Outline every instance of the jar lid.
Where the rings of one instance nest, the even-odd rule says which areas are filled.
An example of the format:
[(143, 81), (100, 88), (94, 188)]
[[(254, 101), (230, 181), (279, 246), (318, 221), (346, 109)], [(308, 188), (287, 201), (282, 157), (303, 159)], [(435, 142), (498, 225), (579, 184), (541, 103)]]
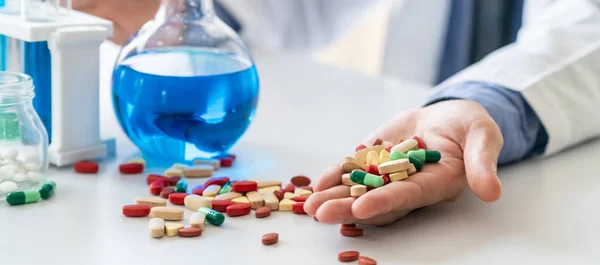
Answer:
[(33, 96), (33, 82), (31, 77), (25, 74), (14, 72), (10, 72), (0, 71), (0, 96)]

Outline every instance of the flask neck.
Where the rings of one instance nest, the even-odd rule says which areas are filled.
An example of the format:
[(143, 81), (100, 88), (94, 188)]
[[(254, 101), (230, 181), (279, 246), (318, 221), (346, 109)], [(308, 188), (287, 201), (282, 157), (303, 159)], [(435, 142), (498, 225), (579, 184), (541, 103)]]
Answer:
[(197, 20), (205, 17), (214, 15), (214, 11), (213, 0), (161, 0), (161, 5), (157, 14), (157, 19), (162, 20), (172, 19), (191, 20)]

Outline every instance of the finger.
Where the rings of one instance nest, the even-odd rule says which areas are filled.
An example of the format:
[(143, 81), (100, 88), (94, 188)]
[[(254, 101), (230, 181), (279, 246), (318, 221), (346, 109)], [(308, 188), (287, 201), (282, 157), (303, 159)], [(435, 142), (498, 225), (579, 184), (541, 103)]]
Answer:
[(461, 161), (449, 161), (449, 164), (444, 163), (440, 163), (430, 166), (402, 181), (394, 182), (379, 188), (373, 190), (358, 198), (352, 208), (353, 215), (357, 218), (362, 219), (367, 219), (378, 215), (385, 214), (395, 211), (407, 210), (411, 210), (436, 203), (443, 200), (453, 197), (462, 192), (462, 187), (461, 180), (463, 172), (455, 169), (451, 164), (461, 164)]
[(501, 195), (501, 191), (502, 187), (497, 175), (497, 163), (500, 151), (503, 144), (503, 138), (497, 124), (490, 119), (486, 121), (472, 123), (469, 127), (464, 148), (464, 156), (466, 176), (470, 187), (477, 196), (484, 201), (491, 202), (498, 200)]
[(341, 185), (323, 191), (312, 194), (306, 201), (304, 205), (304, 209), (306, 213), (312, 216), (315, 216), (319, 207), (326, 202), (330, 200), (338, 199), (343, 198), (350, 197), (350, 187)]
[(332, 166), (325, 171), (323, 173), (316, 183), (313, 187), (316, 192), (323, 191), (332, 187), (338, 186), (342, 183), (341, 178), (341, 177), (344, 172), (342, 170), (341, 165), (337, 164)]
[(354, 223), (356, 220), (353, 215), (351, 210), (352, 204), (356, 200), (352, 197), (330, 200), (329, 200), (322, 204), (318, 209), (316, 213), (316, 216), (319, 222), (329, 224)]

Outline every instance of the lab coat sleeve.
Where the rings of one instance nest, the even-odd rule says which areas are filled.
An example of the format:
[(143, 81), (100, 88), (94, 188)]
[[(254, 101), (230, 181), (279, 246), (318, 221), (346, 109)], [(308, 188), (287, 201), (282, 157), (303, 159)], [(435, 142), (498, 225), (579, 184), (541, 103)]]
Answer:
[(218, 0), (240, 23), (242, 28), (241, 34), (250, 47), (267, 50), (306, 50), (322, 48), (353, 27), (378, 3), (382, 0), (267, 0)]
[(600, 135), (600, 0), (558, 0), (537, 14), (536, 18), (530, 18), (527, 25), (521, 30), (516, 42), (491, 54), (478, 63), (459, 73), (441, 85), (442, 88), (466, 81), (475, 81), (496, 84), (513, 90), (520, 91), (541, 121), (548, 134), (549, 139), (545, 151), (546, 155), (552, 154), (570, 146)]

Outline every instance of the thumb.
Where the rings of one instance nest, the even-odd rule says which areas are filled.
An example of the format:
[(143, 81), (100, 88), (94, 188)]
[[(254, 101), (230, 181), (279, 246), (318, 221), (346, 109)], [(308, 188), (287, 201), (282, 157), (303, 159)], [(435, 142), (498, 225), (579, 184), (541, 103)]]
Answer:
[(482, 200), (488, 202), (497, 201), (500, 197), (502, 187), (497, 175), (497, 164), (500, 151), (503, 145), (503, 138), (499, 128), (495, 122), (490, 118), (488, 119), (471, 123), (467, 132), (464, 149), (464, 158), (466, 177), (469, 185), (475, 194)]

